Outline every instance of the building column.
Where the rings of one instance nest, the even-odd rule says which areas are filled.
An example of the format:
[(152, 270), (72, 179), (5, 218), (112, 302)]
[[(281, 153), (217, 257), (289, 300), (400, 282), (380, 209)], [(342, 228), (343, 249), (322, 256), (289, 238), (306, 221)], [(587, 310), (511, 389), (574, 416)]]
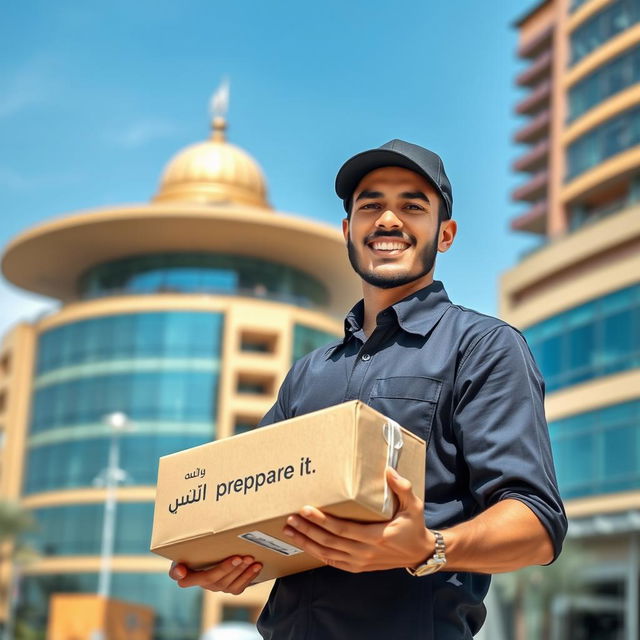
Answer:
[(625, 626), (626, 632), (625, 636), (626, 640), (637, 640), (640, 636), (639, 613), (638, 609), (640, 600), (639, 595), (640, 555), (640, 535), (636, 532), (631, 532), (629, 539), (629, 547), (628, 568), (626, 584), (626, 605)]

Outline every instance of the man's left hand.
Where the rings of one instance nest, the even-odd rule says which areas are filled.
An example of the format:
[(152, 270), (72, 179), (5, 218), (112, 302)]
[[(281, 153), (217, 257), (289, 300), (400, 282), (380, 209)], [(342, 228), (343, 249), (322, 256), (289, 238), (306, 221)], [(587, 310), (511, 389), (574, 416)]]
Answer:
[(331, 516), (311, 506), (305, 506), (298, 515), (289, 516), (284, 532), (294, 544), (328, 565), (354, 573), (396, 568), (417, 566), (433, 553), (435, 545), (435, 537), (425, 526), (424, 520), (423, 503), (412, 491), (411, 482), (387, 467), (387, 482), (398, 498), (399, 506), (394, 516), (389, 522), (364, 524)]

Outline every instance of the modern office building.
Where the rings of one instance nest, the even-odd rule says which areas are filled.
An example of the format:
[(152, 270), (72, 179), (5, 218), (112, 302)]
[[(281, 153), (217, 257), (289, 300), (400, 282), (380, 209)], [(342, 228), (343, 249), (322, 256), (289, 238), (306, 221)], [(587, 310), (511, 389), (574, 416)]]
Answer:
[[(2, 274), (14, 285), (59, 301), (59, 309), (30, 323), (18, 324), (5, 335), (0, 348), (0, 430), (2, 434), (0, 497), (19, 501), (33, 513), (40, 529), (30, 538), (40, 557), (20, 567), (0, 562), (0, 583), (4, 586), (0, 612), (5, 621), (14, 613), (14, 625), (45, 629), (50, 595), (61, 592), (97, 592), (106, 494), (98, 481), (104, 476), (111, 439), (116, 437), (124, 476), (118, 488), (110, 596), (154, 607), (156, 623), (155, 638), (196, 639), (202, 630), (222, 621), (256, 617), (270, 585), (255, 586), (236, 598), (193, 589), (180, 590), (167, 576), (168, 561), (148, 553), (158, 456), (253, 428), (274, 400), (276, 390), (293, 360), (342, 332), (342, 317), (361, 292), (348, 264), (342, 237), (338, 229), (275, 211), (268, 202), (265, 178), (258, 164), (247, 153), (226, 141), (224, 118), (216, 116), (211, 138), (180, 151), (166, 166), (158, 190), (149, 203), (108, 207), (65, 215), (25, 231), (8, 244), (2, 258)], [(115, 437), (106, 416), (116, 411), (125, 414), (131, 427)]]
[(505, 274), (501, 284), (501, 316), (524, 331), (547, 383), (547, 411), (560, 486), (570, 520), (569, 538), (582, 541), (591, 559), (580, 569), (581, 592), (557, 595), (553, 605), (552, 638), (635, 639), (639, 638), (640, 515), (640, 0), (548, 0), (536, 3), (517, 23), (519, 34), (518, 56), (527, 64), (515, 80), (525, 93), (515, 110), (526, 120), (514, 137), (524, 148), (512, 167), (523, 175), (523, 184), (513, 192), (513, 199), (522, 204), (522, 213), (512, 221), (512, 229), (538, 236), (538, 247)]

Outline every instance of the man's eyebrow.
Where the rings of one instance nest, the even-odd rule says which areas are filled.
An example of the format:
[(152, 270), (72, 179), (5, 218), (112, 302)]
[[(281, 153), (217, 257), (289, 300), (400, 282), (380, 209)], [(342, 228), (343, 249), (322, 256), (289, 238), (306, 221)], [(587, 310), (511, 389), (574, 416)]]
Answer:
[(383, 197), (383, 192), (373, 191), (364, 190), (357, 196), (356, 201), (363, 199), (375, 198), (379, 198)]
[(401, 197), (407, 199), (418, 199), (423, 200), (429, 204), (431, 204), (429, 198), (425, 193), (420, 191), (414, 192), (404, 192), (400, 194)]

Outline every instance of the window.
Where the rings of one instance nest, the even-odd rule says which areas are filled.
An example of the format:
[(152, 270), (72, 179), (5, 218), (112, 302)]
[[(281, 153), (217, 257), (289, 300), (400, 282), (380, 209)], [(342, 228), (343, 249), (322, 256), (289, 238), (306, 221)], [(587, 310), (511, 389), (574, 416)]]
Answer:
[(234, 434), (245, 433), (251, 431), (256, 428), (258, 424), (260, 419), (259, 417), (241, 416), (236, 416), (234, 422)]
[(640, 143), (640, 107), (634, 107), (614, 117), (575, 140), (567, 149), (567, 172), (566, 181), (570, 180), (614, 155)]
[(240, 338), (240, 350), (243, 352), (272, 354), (276, 352), (277, 338), (278, 338), (277, 334), (269, 333), (261, 333), (250, 331), (242, 331)]
[(292, 359), (295, 361), (317, 348), (328, 345), (328, 343), (335, 341), (337, 335), (308, 326), (296, 324), (294, 327), (293, 348)]
[(80, 280), (79, 287), (82, 297), (91, 298), (112, 295), (135, 295), (166, 292), (173, 293), (206, 293), (238, 295), (278, 300), (299, 306), (311, 307), (315, 306), (326, 307), (329, 301), (326, 287), (314, 277), (290, 266), (247, 256), (191, 252), (140, 256), (112, 261), (89, 269)]
[(568, 121), (571, 122), (604, 100), (628, 87), (640, 82), (640, 47), (637, 46), (631, 50), (624, 53), (605, 65), (599, 68), (574, 86), (569, 93), (569, 108)]
[(573, 308), (524, 330), (524, 334), (545, 379), (547, 391), (553, 391), (598, 377), (640, 367), (640, 285), (634, 285)]
[(615, 0), (593, 16), (573, 32), (570, 39), (571, 55), (570, 65), (573, 65), (619, 33), (630, 27), (640, 19), (640, 2), (636, 0)]
[(238, 375), (237, 388), (237, 393), (243, 394), (271, 395), (274, 391), (274, 380), (272, 375), (263, 375), (252, 373), (241, 373)]
[(549, 424), (560, 490), (565, 499), (603, 493), (607, 493), (637, 489), (640, 478), (640, 401), (633, 401), (572, 416)]

